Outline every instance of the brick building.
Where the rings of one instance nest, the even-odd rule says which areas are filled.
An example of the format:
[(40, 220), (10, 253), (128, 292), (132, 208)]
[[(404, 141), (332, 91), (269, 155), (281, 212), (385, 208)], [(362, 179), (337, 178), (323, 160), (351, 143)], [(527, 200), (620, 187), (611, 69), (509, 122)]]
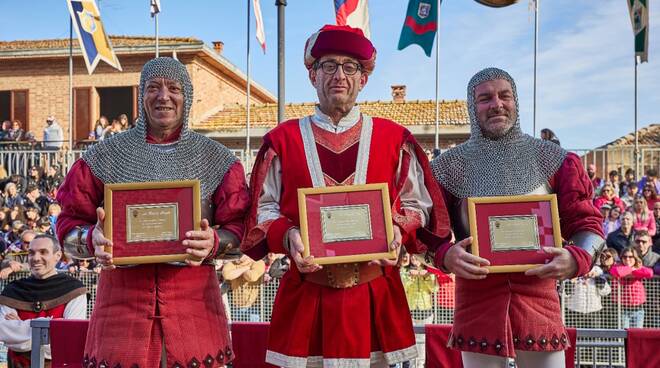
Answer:
[[(21, 121), (25, 130), (33, 132), (39, 141), (42, 137), (46, 117), (50, 114), (55, 115), (68, 139), (69, 111), (69, 39), (52, 40), (0, 41), (0, 121), (17, 119)], [(97, 119), (102, 115), (112, 119), (123, 113), (128, 115), (131, 120), (137, 117), (137, 87), (142, 66), (154, 56), (154, 37), (109, 36), (123, 70), (119, 71), (101, 62), (92, 75), (88, 74), (76, 40), (74, 38), (73, 53), (73, 138), (74, 142), (86, 139), (92, 130)], [(160, 53), (164, 56), (175, 56), (188, 68), (195, 90), (195, 97), (191, 113), (192, 122), (201, 121), (223, 109), (225, 105), (246, 104), (246, 75), (222, 56), (222, 42), (215, 42), (213, 48), (194, 38), (172, 38), (160, 38)], [(275, 95), (251, 80), (251, 102), (257, 104), (276, 102)]]

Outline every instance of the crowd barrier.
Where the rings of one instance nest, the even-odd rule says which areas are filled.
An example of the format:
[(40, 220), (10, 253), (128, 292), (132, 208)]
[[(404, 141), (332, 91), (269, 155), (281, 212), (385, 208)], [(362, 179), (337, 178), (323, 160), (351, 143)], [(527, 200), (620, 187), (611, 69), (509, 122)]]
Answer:
[[(55, 164), (61, 166), (64, 174), (71, 166), (91, 144), (77, 144), (73, 149), (63, 148), (59, 150), (48, 150), (36, 148), (29, 144), (18, 143), (0, 144), (0, 163), (10, 175), (14, 174), (27, 175), (29, 168), (34, 165), (40, 165), (44, 167)], [(596, 165), (598, 175), (605, 178), (610, 170), (617, 170), (623, 175), (628, 168), (635, 168), (634, 159), (634, 148), (629, 146), (604, 149), (568, 149), (580, 156), (584, 165), (592, 164)], [(640, 177), (648, 169), (653, 168), (660, 171), (660, 148), (652, 147), (645, 147), (639, 149)], [(237, 156), (249, 173), (258, 150), (253, 148), (248, 156), (247, 151), (242, 149), (231, 149), (232, 153)]]
[[(578, 347), (576, 360), (586, 364), (595, 364), (608, 366), (625, 366), (624, 342), (625, 336), (618, 332), (627, 327), (625, 320), (632, 310), (637, 311), (641, 309), (626, 305), (630, 297), (617, 279), (606, 278), (589, 288), (580, 287), (583, 279), (568, 280), (557, 283), (557, 290), (560, 297), (562, 316), (567, 327), (575, 327), (581, 330), (602, 332), (578, 334)], [(231, 290), (227, 286), (223, 287), (225, 299), (230, 321), (239, 322), (269, 322), (273, 304), (280, 280), (275, 280), (251, 287), (253, 292), (257, 294), (256, 300), (249, 308), (236, 308)], [(432, 294), (432, 308), (423, 315), (424, 319), (416, 319), (420, 316), (413, 312), (413, 318), (416, 324), (451, 324), (453, 320), (453, 282), (449, 281), (439, 285), (438, 289)], [(644, 312), (642, 328), (660, 328), (660, 276), (643, 281), (646, 292), (646, 302), (640, 307)], [(91, 313), (96, 295), (97, 274), (93, 272), (79, 272), (72, 275), (80, 279), (89, 291), (88, 318)], [(15, 273), (7, 280), (0, 280), (0, 291), (11, 280), (27, 276), (27, 273)]]

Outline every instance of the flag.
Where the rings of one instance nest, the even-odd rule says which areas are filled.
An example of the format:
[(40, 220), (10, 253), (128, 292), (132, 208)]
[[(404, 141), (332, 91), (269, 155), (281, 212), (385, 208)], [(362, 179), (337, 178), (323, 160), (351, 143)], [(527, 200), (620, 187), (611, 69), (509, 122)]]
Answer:
[(260, 5), (260, 0), (253, 0), (254, 11), (256, 23), (256, 37), (264, 53), (266, 52), (266, 40), (263, 21)]
[(635, 56), (640, 58), (641, 63), (648, 61), (648, 26), (649, 22), (648, 7), (648, 0), (627, 0), (635, 39), (634, 45), (635, 47)]
[(435, 36), (437, 31), (438, 13), (438, 7), (441, 3), (441, 0), (410, 0), (408, 6), (407, 13), (405, 19), (398, 46), (398, 50), (402, 50), (412, 44), (418, 44), (425, 52), (430, 58)]
[(370, 31), (368, 7), (368, 0), (334, 0), (336, 16), (336, 25), (347, 25), (356, 28), (360, 28), (366, 37), (370, 39)]
[(152, 18), (161, 11), (161, 7), (160, 0), (150, 0), (150, 6), (151, 16)]
[(79, 43), (89, 74), (92, 74), (101, 59), (113, 67), (121, 71), (121, 66), (114, 52), (107, 36), (100, 18), (100, 13), (94, 0), (67, 0), (68, 7), (74, 28), (78, 36)]

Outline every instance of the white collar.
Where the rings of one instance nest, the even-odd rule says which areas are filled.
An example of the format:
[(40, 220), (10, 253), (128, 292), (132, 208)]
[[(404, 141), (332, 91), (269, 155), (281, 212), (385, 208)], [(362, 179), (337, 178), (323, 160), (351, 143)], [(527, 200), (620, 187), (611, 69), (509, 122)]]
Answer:
[(318, 127), (330, 132), (337, 133), (341, 133), (346, 131), (351, 128), (360, 121), (361, 113), (358, 105), (354, 105), (350, 112), (345, 116), (335, 125), (330, 117), (321, 111), (318, 104), (315, 109), (315, 114), (311, 118), (312, 122)]

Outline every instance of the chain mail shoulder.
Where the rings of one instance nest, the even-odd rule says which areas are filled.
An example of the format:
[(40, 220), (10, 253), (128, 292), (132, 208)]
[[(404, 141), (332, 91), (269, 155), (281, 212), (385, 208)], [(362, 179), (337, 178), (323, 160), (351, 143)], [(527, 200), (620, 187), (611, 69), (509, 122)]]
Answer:
[(106, 184), (118, 183), (185, 180), (199, 179), (201, 183), (201, 195), (203, 200), (211, 197), (229, 169), (238, 159), (223, 145), (193, 131), (188, 131), (185, 142), (181, 141), (169, 144), (151, 144), (145, 143), (143, 132), (135, 128), (119, 134), (92, 146), (82, 157), (96, 177)]
[[(506, 145), (498, 144), (501, 142), (482, 140), (476, 145), (474, 140), (470, 140), (444, 153), (431, 162), (431, 166), (434, 176), (443, 187), (458, 198), (463, 198), (483, 196), (523, 195), (532, 191), (550, 179), (558, 171), (568, 152), (551, 142), (533, 138), (528, 135), (524, 134), (514, 140), (508, 141)], [(493, 147), (488, 147), (490, 142)]]

